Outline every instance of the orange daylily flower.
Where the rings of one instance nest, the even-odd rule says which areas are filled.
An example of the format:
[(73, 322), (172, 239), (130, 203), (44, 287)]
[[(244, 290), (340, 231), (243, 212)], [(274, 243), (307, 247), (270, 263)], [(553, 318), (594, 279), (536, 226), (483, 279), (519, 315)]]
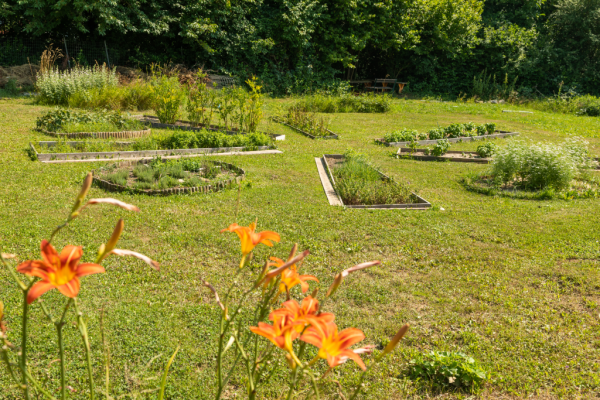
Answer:
[(240, 226), (236, 223), (232, 224), (227, 228), (221, 230), (221, 234), (226, 231), (231, 232), (235, 232), (239, 237), (241, 241), (241, 246), (243, 258), (240, 264), (240, 268), (243, 267), (246, 256), (251, 253), (258, 244), (264, 244), (272, 248), (273, 244), (272, 241), (279, 242), (281, 237), (278, 233), (271, 231), (265, 231), (258, 233), (255, 232), (256, 226), (256, 222), (253, 222), (247, 227)]
[(334, 322), (329, 323), (313, 325), (307, 329), (300, 339), (305, 342), (313, 345), (320, 349), (318, 353), (317, 357), (327, 359), (328, 364), (332, 368), (344, 362), (348, 359), (352, 359), (365, 371), (366, 367), (359, 355), (349, 348), (362, 340), (366, 337), (360, 329), (352, 328), (348, 328), (340, 332)]
[(41, 281), (35, 283), (28, 293), (27, 302), (30, 304), (39, 297), (48, 291), (55, 288), (59, 290), (62, 294), (68, 297), (73, 298), (77, 296), (79, 292), (80, 286), (79, 278), (88, 275), (105, 272), (104, 268), (98, 264), (90, 263), (78, 264), (83, 253), (82, 247), (69, 245), (63, 248), (60, 255), (48, 241), (42, 240), (41, 247), (42, 260), (30, 260), (23, 263), (17, 267), (17, 271), (27, 275), (41, 278)]
[[(307, 281), (314, 281), (319, 282), (317, 278), (311, 275), (300, 275), (298, 272), (298, 268), (296, 264), (293, 264), (281, 272), (281, 280), (279, 289), (279, 293), (284, 293), (300, 283), (303, 294), (307, 292), (309, 288)], [(287, 263), (276, 257), (269, 257), (272, 262), (267, 265), (270, 266), (276, 266), (278, 269)], [(288, 262), (294, 258), (295, 252), (293, 250), (288, 259)], [(271, 280), (272, 279), (265, 279), (265, 286)], [(266, 275), (269, 277), (270, 273)]]
[(308, 296), (302, 300), (301, 304), (294, 300), (290, 300), (283, 303), (283, 308), (274, 311), (270, 314), (269, 319), (272, 320), (279, 317), (288, 316), (293, 322), (294, 328), (298, 333), (302, 333), (307, 326), (310, 325), (333, 322), (335, 316), (330, 313), (324, 313), (318, 314), (319, 308), (319, 301), (311, 296)]
[(292, 354), (293, 354), (292, 342), (300, 335), (294, 328), (293, 321), (287, 314), (282, 316), (276, 316), (274, 319), (273, 325), (261, 322), (258, 323), (258, 327), (250, 327), (250, 330), (254, 333), (263, 336), (269, 340), (276, 346)]

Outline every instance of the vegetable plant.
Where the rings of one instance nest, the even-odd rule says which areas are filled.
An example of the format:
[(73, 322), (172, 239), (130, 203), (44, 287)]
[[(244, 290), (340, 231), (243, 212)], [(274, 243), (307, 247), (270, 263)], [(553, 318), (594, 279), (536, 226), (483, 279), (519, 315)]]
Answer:
[(446, 390), (450, 389), (459, 390), (465, 390), (471, 392), (478, 392), (482, 387), (484, 382), (490, 378), (489, 374), (479, 366), (479, 364), (471, 357), (459, 352), (442, 352), (432, 351), (428, 353), (420, 354), (409, 362), (408, 376), (413, 380), (427, 381), (435, 388), (439, 390)]

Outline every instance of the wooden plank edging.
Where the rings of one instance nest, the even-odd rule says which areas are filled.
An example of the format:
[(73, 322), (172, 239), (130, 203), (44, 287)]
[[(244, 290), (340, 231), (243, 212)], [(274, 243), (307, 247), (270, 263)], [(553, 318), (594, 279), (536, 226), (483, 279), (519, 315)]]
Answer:
[[(488, 135), (468, 137), (449, 138), (430, 140), (421, 140), (416, 142), (420, 145), (437, 144), (439, 140), (447, 140), (452, 143), (473, 141), (489, 139), (502, 138), (519, 135), (521, 133), (515, 132), (497, 131), (501, 133)], [(383, 139), (376, 139), (376, 143), (391, 147), (399, 147), (408, 145), (412, 142), (408, 141), (387, 143)]]
[(280, 123), (312, 139), (339, 139), (339, 136), (333, 132), (328, 129), (326, 130), (331, 134), (328, 136), (316, 136), (308, 133), (292, 125), (288, 124), (285, 122), (276, 117), (271, 117), (272, 120), (276, 122)]

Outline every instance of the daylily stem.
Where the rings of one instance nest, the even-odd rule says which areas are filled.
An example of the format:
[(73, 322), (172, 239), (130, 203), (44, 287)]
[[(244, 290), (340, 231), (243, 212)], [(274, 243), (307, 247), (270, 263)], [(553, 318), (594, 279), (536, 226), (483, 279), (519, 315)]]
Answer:
[(95, 397), (92, 364), (91, 359), (89, 339), (87, 329), (87, 327), (83, 318), (83, 314), (79, 310), (76, 297), (73, 300), (75, 310), (77, 314), (78, 321), (78, 325), (83, 341), (86, 353), (88, 375), (90, 395), (90, 400), (94, 400)]
[(27, 376), (26, 372), (27, 366), (26, 359), (27, 361), (27, 335), (28, 313), (29, 305), (27, 299), (30, 287), (23, 291), (23, 311), (22, 320), (21, 347), (20, 368), (22, 372), (22, 382), (24, 393), (25, 400), (29, 400), (29, 390)]
[[(297, 366), (296, 367), (291, 374), (291, 378), (290, 387), (286, 400), (290, 400), (295, 390), (296, 383), (298, 371), (301, 367)], [(298, 352), (299, 357), (302, 357), (306, 344), (304, 341), (300, 346), (299, 353)]]
[(25, 370), (21, 372), (23, 373), (23, 375), (27, 377), (32, 383), (35, 387), (38, 390), (47, 398), (51, 400), (56, 400), (56, 398), (54, 397), (37, 382), (30, 373), (29, 371)]
[[(64, 344), (62, 334), (62, 329), (64, 325), (64, 320), (66, 316), (68, 310), (70, 306), (74, 299), (69, 299), (66, 305), (64, 310), (60, 321), (55, 322), (53, 321), (56, 327), (57, 331), (59, 350), (60, 363), (61, 369), (60, 373), (61, 383), (61, 399), (66, 400), (67, 396), (66, 377), (66, 369), (64, 357)], [(51, 318), (48, 313), (49, 318)]]
[[(8, 350), (6, 350), (2, 348), (0, 348), (0, 352), (10, 374), (13, 379), (17, 384), (19, 383), (19, 379), (15, 373), (14, 372), (12, 368), (8, 354)], [(2, 333), (0, 331), (0, 337), (2, 337), (5, 343), (6, 347), (8, 347), (6, 344), (6, 340)]]
[(0, 259), (3, 265), (6, 267), (13, 278), (22, 290), (26, 290), (28, 286), (24, 284), (19, 278), (17, 274), (15, 269), (11, 268), (6, 261), (0, 254)]
[(358, 395), (362, 389), (362, 384), (365, 377), (370, 368), (362, 373), (357, 387), (355, 391), (351, 397), (350, 396), (350, 400), (354, 400)]

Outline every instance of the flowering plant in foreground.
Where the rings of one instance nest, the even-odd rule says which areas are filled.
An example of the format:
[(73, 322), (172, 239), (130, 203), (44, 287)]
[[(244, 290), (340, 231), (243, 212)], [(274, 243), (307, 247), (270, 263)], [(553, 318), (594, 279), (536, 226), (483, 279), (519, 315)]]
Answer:
[[(78, 306), (78, 295), (81, 289), (80, 277), (106, 272), (101, 263), (110, 255), (131, 256), (141, 259), (155, 269), (159, 270), (159, 264), (145, 255), (129, 250), (115, 249), (124, 227), (124, 220), (119, 220), (109, 240), (100, 246), (95, 263), (79, 263), (84, 253), (81, 246), (66, 245), (59, 253), (52, 244), (54, 238), (62, 229), (74, 220), (88, 207), (100, 204), (110, 204), (131, 211), (139, 212), (138, 207), (110, 198), (92, 199), (84, 203), (86, 197), (92, 182), (92, 174), (88, 173), (84, 181), (81, 190), (65, 222), (52, 232), (49, 239), (41, 242), (41, 260), (29, 260), (19, 264), (16, 269), (8, 263), (17, 256), (11, 254), (0, 253), (0, 262), (9, 272), (23, 293), (23, 307), (20, 339), (19, 346), (8, 341), (7, 325), (2, 321), (6, 311), (4, 305), (0, 301), (0, 340), (2, 344), (0, 356), (16, 385), (23, 390), (23, 398), (27, 400), (34, 396), (34, 391), (48, 399), (55, 399), (50, 390), (45, 389), (34, 377), (27, 362), (27, 358), (29, 307), (37, 301), (43, 312), (56, 328), (60, 368), (60, 398), (67, 399), (67, 382), (64, 345), (62, 329), (66, 323), (70, 308), (74, 309), (76, 316), (76, 322), (82, 338), (87, 364), (89, 392), (89, 398), (94, 400), (95, 394), (89, 338), (86, 323)], [(41, 297), (47, 292), (56, 289), (66, 297), (65, 307), (55, 314), (42, 302)]]
[[(363, 371), (358, 384), (350, 396), (350, 400), (356, 399), (362, 389), (362, 382), (369, 370), (360, 355), (373, 353), (374, 346), (352, 347), (365, 339), (363, 332), (355, 328), (339, 329), (334, 314), (322, 311), (323, 304), (332, 297), (350, 274), (381, 263), (377, 261), (362, 263), (337, 274), (323, 298), (318, 299), (318, 287), (309, 295), (305, 295), (310, 287), (310, 282), (320, 282), (313, 275), (301, 275), (299, 271), (303, 260), (309, 254), (308, 250), (297, 255), (298, 246), (294, 245), (286, 261), (273, 257), (266, 261), (261, 271), (253, 274), (249, 266), (254, 248), (260, 244), (272, 247), (274, 242), (280, 242), (280, 236), (273, 231), (256, 232), (256, 221), (247, 227), (232, 224), (221, 232), (235, 232), (241, 240), (241, 261), (236, 271), (236, 277), (241, 274), (248, 275), (248, 288), (241, 293), (234, 305), (233, 296), (235, 282), (227, 291), (222, 299), (215, 288), (206, 280), (203, 284), (211, 290), (221, 311), (218, 343), (216, 381), (216, 399), (222, 398), (226, 386), (240, 363), (245, 374), (245, 381), (248, 399), (256, 399), (260, 386), (266, 386), (278, 370), (277, 355), (283, 355), (289, 367), (289, 378), (285, 398), (290, 400), (307, 384), (311, 385), (307, 398), (313, 396), (318, 399), (320, 395), (319, 387), (327, 378), (332, 369), (350, 360), (354, 361)], [(410, 327), (406, 323), (389, 343), (368, 365), (373, 366), (394, 349)], [(252, 327), (246, 328), (238, 318), (244, 308), (252, 310)], [(326, 360), (326, 372), (318, 377), (317, 370), (320, 360)], [(314, 346), (316, 355), (311, 359), (306, 359), (310, 351), (308, 345)], [(225, 356), (232, 349), (231, 361), (226, 363)], [(283, 295), (285, 299), (279, 308), (275, 307)], [(300, 286), (300, 294), (294, 289)]]

